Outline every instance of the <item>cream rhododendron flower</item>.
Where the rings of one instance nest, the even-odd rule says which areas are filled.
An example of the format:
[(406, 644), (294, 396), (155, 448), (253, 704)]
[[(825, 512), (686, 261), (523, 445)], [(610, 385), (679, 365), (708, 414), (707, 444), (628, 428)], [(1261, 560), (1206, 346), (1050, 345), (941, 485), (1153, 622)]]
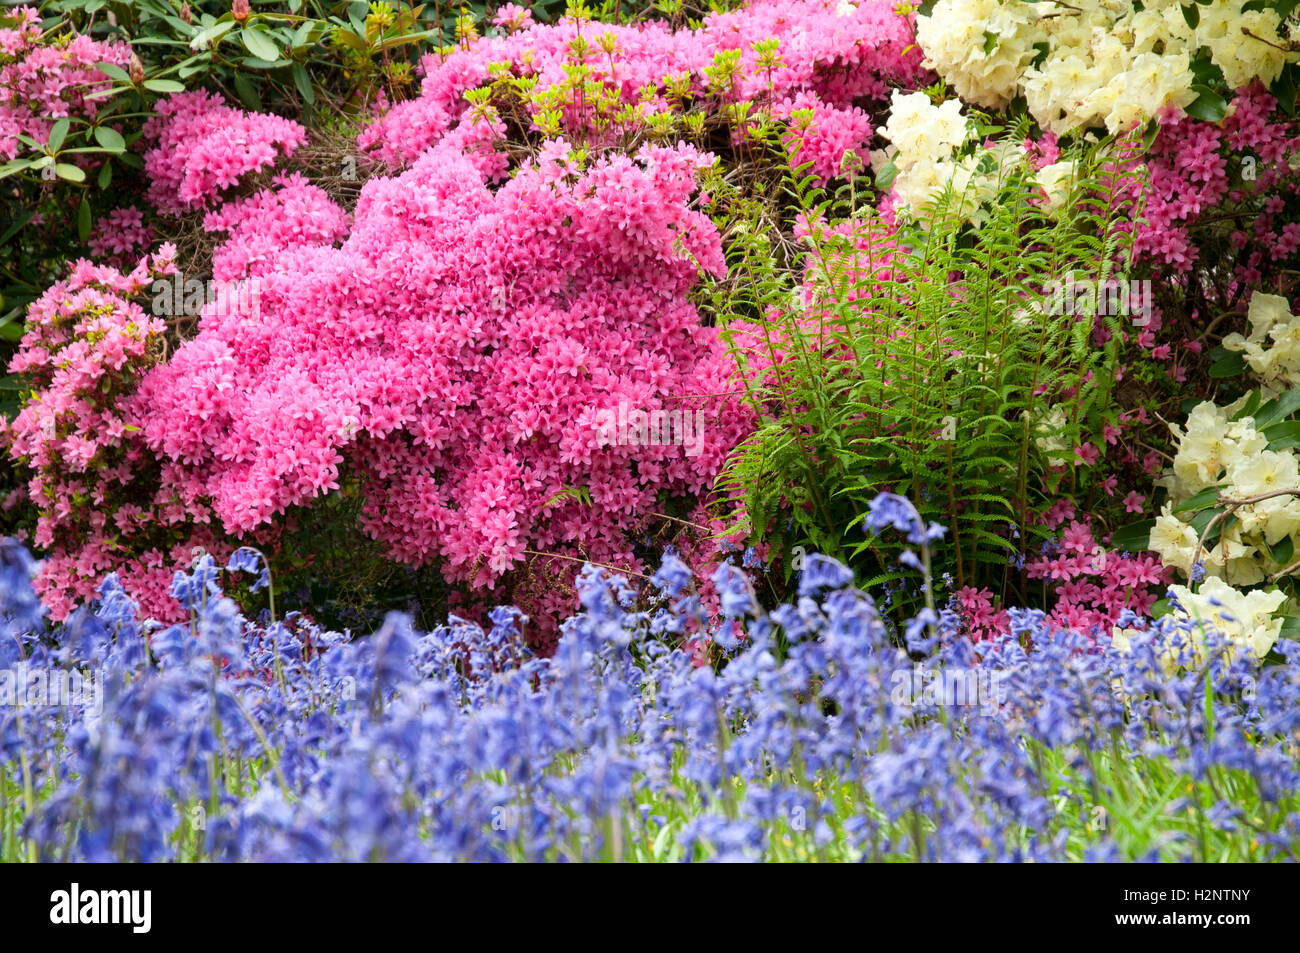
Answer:
[(871, 153), (872, 168), (878, 171), (891, 161), (897, 170), (892, 185), (900, 210), (932, 227), (937, 223), (931, 221), (937, 210), (932, 206), (947, 188), (951, 190), (951, 201), (942, 211), (954, 226), (963, 221), (977, 221), (984, 205), (995, 200), (1001, 183), (1006, 179), (1011, 168), (1024, 164), (1027, 156), (1022, 142), (1005, 141), (963, 157), (957, 154), (968, 143), (969, 128), (959, 100), (948, 100), (935, 106), (926, 93), (893, 93), (889, 120), (879, 131), (891, 143), (886, 150)]
[[(1277, 641), (1281, 631), (1282, 619), (1274, 616), (1288, 599), (1280, 590), (1260, 590), (1244, 593), (1216, 578), (1208, 578), (1195, 593), (1186, 587), (1177, 585), (1170, 587), (1170, 592), (1181, 608), (1174, 611), (1174, 619), (1192, 623), (1174, 630), (1165, 636), (1168, 641), (1162, 659), (1167, 671), (1173, 671), (1177, 664), (1177, 652), (1173, 640), (1186, 631), (1192, 641), (1192, 664), (1205, 664), (1204, 633), (1207, 628), (1213, 628), (1228, 638), (1232, 651), (1246, 650), (1256, 659), (1263, 658)], [(1129, 650), (1135, 630), (1115, 628), (1112, 635), (1112, 644), (1122, 650)]]
[(1300, 383), (1300, 317), (1291, 314), (1288, 299), (1276, 295), (1254, 292), (1247, 312), (1251, 328), (1249, 336), (1233, 333), (1225, 337), (1222, 344), (1225, 349), (1240, 352), (1248, 366), (1264, 385), (1264, 397), (1271, 397)]
[[(1199, 562), (1209, 577), (1220, 577), (1237, 586), (1254, 585), (1285, 569), (1274, 557), (1275, 547), (1289, 537), (1292, 552), (1300, 552), (1300, 460), (1292, 450), (1268, 450), (1268, 438), (1257, 430), (1253, 417), (1231, 420), (1244, 406), (1249, 394), (1224, 409), (1204, 401), (1190, 412), (1185, 428), (1170, 427), (1180, 442), (1171, 467), (1157, 483), (1169, 490), (1169, 497), (1149, 536), (1149, 547), (1160, 555), (1162, 562), (1190, 577)], [(1231, 519), (1220, 524), (1213, 548), (1198, 552), (1199, 533), (1190, 525), (1197, 513), (1215, 504), (1209, 499), (1205, 506), (1175, 514), (1178, 505), (1213, 487), (1219, 500), (1254, 501), (1235, 506)]]
[(1064, 408), (1058, 404), (1045, 412), (1039, 414), (1033, 428), (1035, 435), (1035, 443), (1039, 450), (1048, 454), (1068, 452), (1069, 444), (1063, 435), (1067, 420)]
[(1150, 535), (1148, 545), (1150, 549), (1160, 555), (1162, 562), (1167, 566), (1171, 566), (1190, 576), (1199, 534), (1189, 525), (1171, 514), (1171, 504), (1166, 504), (1156, 521)]
[(1216, 0), (1211, 4), (1197, 4), (1199, 24), (1193, 29), (1184, 17), (1181, 0), (1147, 0), (1140, 8), (1128, 0), (1074, 0), (1070, 5), (1016, 0), (937, 0), (929, 15), (917, 17), (917, 40), (926, 56), (925, 64), (938, 72), (967, 102), (998, 109), (1022, 93), (1037, 123), (1059, 134), (1081, 128), (1104, 125), (1111, 134), (1126, 131), (1167, 109), (1184, 110), (1197, 99), (1191, 63), (1204, 50), (1222, 71), (1228, 86), (1237, 90), (1256, 80), (1268, 85), (1279, 76), (1288, 56), (1277, 11), (1245, 11), (1240, 0)]
[(1039, 169), (1036, 179), (1048, 197), (1049, 206), (1054, 209), (1059, 209), (1065, 204), (1077, 172), (1076, 163), (1069, 161), (1060, 161)]

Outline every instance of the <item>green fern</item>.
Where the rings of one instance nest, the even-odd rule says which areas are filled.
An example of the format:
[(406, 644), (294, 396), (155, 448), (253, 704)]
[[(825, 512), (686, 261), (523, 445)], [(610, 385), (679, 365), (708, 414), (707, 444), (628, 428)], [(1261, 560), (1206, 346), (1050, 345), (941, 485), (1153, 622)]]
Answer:
[[(984, 208), (975, 226), (901, 230), (888, 274), (874, 274), (863, 248), (879, 248), (891, 235), (869, 208), (876, 198), (851, 181), (831, 195), (794, 171), (786, 180), (787, 215), (823, 225), (804, 243), (805, 260), (781, 261), (759, 223), (733, 230), (730, 279), (711, 304), (747, 380), (747, 397), (760, 419), (756, 430), (734, 453), (721, 484), (723, 495), (752, 531), (788, 555), (794, 545), (810, 547), (849, 562), (863, 578), (891, 576), (896, 569), (897, 543), (864, 536), (861, 525), (870, 500), (884, 488), (910, 496), (926, 518), (945, 524), (951, 532), (938, 554), (937, 571), (951, 573), (957, 585), (988, 585), (1005, 592), (1008, 564), (1043, 533), (1033, 518), (1057, 489), (1071, 489), (1077, 473), (1038, 448), (1034, 426), (1051, 403), (1068, 405), (1060, 437), (1072, 448), (1083, 434), (1097, 432), (1114, 382), (1125, 317), (1103, 317), (1110, 340), (1094, 342), (1094, 314), (1022, 312), (1042, 295), (1041, 285), (1073, 276), (1102, 282), (1130, 271), (1128, 234), (1116, 228), (1114, 208), (1131, 172), (1120, 171), (1114, 142), (1075, 148), (1080, 178), (1064, 207), (1051, 216), (1037, 203), (1032, 171), (1018, 163), (998, 170), (997, 200)], [(950, 190), (934, 200), (929, 219), (940, 224), (971, 203)], [(739, 343), (740, 328), (759, 337), (759, 348)], [(1024, 124), (1005, 133), (1011, 140), (1024, 141)], [(765, 372), (755, 370), (762, 357), (776, 365)]]

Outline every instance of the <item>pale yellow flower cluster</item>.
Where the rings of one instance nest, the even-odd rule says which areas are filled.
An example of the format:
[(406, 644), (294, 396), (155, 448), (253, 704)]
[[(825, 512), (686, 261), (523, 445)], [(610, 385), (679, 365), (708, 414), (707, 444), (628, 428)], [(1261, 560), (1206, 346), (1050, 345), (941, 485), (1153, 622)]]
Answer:
[(996, 196), (999, 183), (1012, 165), (1025, 162), (1023, 143), (1007, 141), (967, 156), (957, 154), (968, 141), (969, 127), (960, 100), (950, 99), (936, 106), (924, 92), (902, 93), (896, 90), (892, 95), (890, 117), (879, 133), (891, 143), (887, 150), (872, 152), (871, 159), (875, 171), (892, 161), (897, 171), (892, 184), (901, 209), (919, 221), (928, 220), (934, 212), (926, 206), (938, 199), (946, 186), (952, 185), (952, 201), (945, 211), (956, 221), (977, 221), (982, 207)]
[(1036, 412), (1032, 430), (1036, 446), (1045, 454), (1058, 457), (1069, 452), (1070, 446), (1064, 436), (1067, 423), (1067, 419), (1064, 407), (1059, 404), (1048, 409)]
[(1249, 336), (1233, 333), (1224, 338), (1221, 345), (1226, 349), (1243, 353), (1246, 364), (1261, 383), (1265, 398), (1271, 398), (1300, 384), (1300, 316), (1291, 315), (1288, 300), (1280, 296), (1255, 292), (1250, 303), (1248, 313), (1251, 329)]
[(1209, 577), (1222, 577), (1236, 585), (1253, 585), (1284, 568), (1274, 560), (1270, 550), (1289, 536), (1296, 554), (1300, 554), (1300, 499), (1291, 495), (1278, 495), (1236, 508), (1235, 518), (1208, 552), (1197, 554), (1199, 533), (1189, 524), (1196, 512), (1172, 513), (1178, 505), (1210, 487), (1216, 487), (1220, 498), (1242, 500), (1292, 489), (1300, 491), (1300, 462), (1292, 450), (1267, 450), (1268, 439), (1256, 429), (1254, 419), (1248, 416), (1235, 421), (1231, 419), (1243, 406), (1245, 398), (1224, 409), (1204, 401), (1190, 413), (1185, 429), (1172, 428), (1181, 441), (1171, 469), (1158, 482), (1169, 490), (1169, 497), (1150, 535), (1149, 546), (1167, 564), (1190, 576), (1194, 562), (1202, 562)]
[(1112, 133), (1126, 131), (1168, 106), (1183, 110), (1197, 98), (1191, 64), (1198, 51), (1206, 49), (1231, 89), (1241, 88), (1257, 78), (1267, 84), (1278, 77), (1289, 56), (1276, 10), (1244, 11), (1242, 0), (1219, 0), (1196, 7), (1200, 20), (1194, 28), (1185, 20), (1180, 0), (1145, 0), (1140, 11), (1130, 0), (1071, 0), (1069, 4), (1012, 0), (938, 0), (928, 16), (917, 17), (917, 40), (926, 55), (926, 65), (936, 70), (967, 102), (998, 109), (1021, 93), (1038, 124), (1059, 134), (1103, 124)]
[[(1283, 619), (1275, 615), (1287, 600), (1285, 594), (1278, 590), (1258, 590), (1243, 594), (1218, 578), (1208, 578), (1195, 594), (1186, 587), (1176, 585), (1169, 588), (1182, 608), (1174, 614), (1175, 619), (1190, 620), (1193, 624), (1186, 628), (1173, 629), (1174, 633), (1186, 632), (1192, 652), (1190, 662), (1194, 665), (1204, 665), (1204, 628), (1209, 626), (1224, 634), (1230, 643), (1229, 655), (1235, 650), (1246, 649), (1256, 658), (1263, 658), (1279, 638)], [(1162, 665), (1167, 672), (1173, 672), (1177, 666), (1177, 651), (1172, 642), (1176, 635), (1170, 634), (1161, 654)], [(1112, 645), (1127, 652), (1136, 630), (1115, 628), (1112, 635)]]
[(971, 166), (954, 158), (955, 152), (965, 143), (968, 134), (967, 123), (960, 100), (949, 100), (936, 107), (923, 91), (905, 94), (895, 90), (892, 96), (890, 118), (879, 133), (892, 144), (886, 151), (872, 154), (873, 165), (878, 167), (891, 160), (898, 171), (892, 183), (899, 202), (918, 219), (923, 217), (926, 204), (934, 200), (951, 180), (956, 193), (964, 193), (970, 183)]

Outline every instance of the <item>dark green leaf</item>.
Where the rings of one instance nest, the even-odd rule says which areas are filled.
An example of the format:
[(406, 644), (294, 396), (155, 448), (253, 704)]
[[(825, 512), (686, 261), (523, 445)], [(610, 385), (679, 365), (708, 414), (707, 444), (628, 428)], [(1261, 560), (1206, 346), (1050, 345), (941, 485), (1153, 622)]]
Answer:
[(1227, 112), (1228, 103), (1222, 96), (1209, 87), (1199, 84), (1194, 84), (1190, 89), (1198, 94), (1198, 98), (1188, 106), (1186, 111), (1189, 115), (1207, 122), (1216, 123), (1223, 119)]
[(84, 243), (89, 239), (91, 233), (92, 221), (92, 217), (90, 203), (84, 194), (77, 213), (77, 227), (79, 240)]
[(1171, 509), (1174, 514), (1190, 511), (1198, 511), (1210, 506), (1217, 505), (1220, 488), (1211, 486)]
[(1269, 426), (1262, 431), (1268, 442), (1267, 449), (1274, 451), (1281, 451), (1300, 446), (1300, 421), (1284, 421)]
[(309, 74), (304, 66), (299, 63), (295, 63), (292, 70), (295, 84), (305, 102), (309, 105), (314, 104), (314, 91)]
[(257, 111), (261, 111), (262, 107), (260, 96), (255, 85), (244, 72), (235, 73), (234, 84), (237, 95), (247, 108)]
[(1116, 529), (1112, 535), (1110, 543), (1112, 548), (1128, 552), (1143, 552), (1148, 550), (1150, 534), (1155, 525), (1155, 519), (1148, 519)]
[(1254, 416), (1256, 430), (1262, 430), (1276, 422), (1284, 420), (1292, 416), (1300, 407), (1300, 387), (1297, 387), (1264, 404)]

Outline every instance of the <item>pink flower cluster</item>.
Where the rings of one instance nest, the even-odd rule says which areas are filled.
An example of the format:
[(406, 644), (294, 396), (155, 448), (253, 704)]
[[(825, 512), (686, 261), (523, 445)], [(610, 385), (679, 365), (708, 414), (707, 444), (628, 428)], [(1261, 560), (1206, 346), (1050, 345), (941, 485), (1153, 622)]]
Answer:
[[(1150, 554), (1136, 555), (1108, 550), (1095, 539), (1088, 519), (1071, 522), (1054, 544), (1047, 547), (1045, 552), (1025, 560), (1026, 577), (1041, 581), (1056, 598), (1045, 620), (1050, 626), (1091, 636), (1108, 635), (1126, 609), (1146, 616), (1172, 579), (1172, 571), (1163, 567), (1158, 557)], [(1007, 636), (1011, 630), (1011, 618), (1005, 610), (996, 609), (991, 592), (967, 586), (954, 594), (969, 636), (976, 641)]]
[[(1216, 268), (1227, 258), (1236, 271), (1232, 294), (1241, 288), (1266, 286), (1275, 271), (1293, 265), (1300, 240), (1300, 229), (1276, 211), (1300, 191), (1300, 176), (1290, 162), (1300, 150), (1300, 135), (1294, 119), (1281, 111), (1275, 98), (1258, 83), (1236, 94), (1227, 118), (1216, 124), (1183, 117), (1165, 117), (1152, 147), (1143, 158), (1150, 172), (1150, 185), (1144, 197), (1142, 221), (1134, 224), (1134, 252), (1176, 276), (1188, 274), (1201, 257), (1199, 228), (1211, 217), (1236, 224), (1226, 243), (1231, 250), (1215, 247)], [(1130, 200), (1138, 198), (1136, 185), (1127, 189)]]
[(226, 232), (229, 238), (215, 250), (213, 261), (213, 279), (220, 282), (229, 282), (257, 276), (270, 269), (277, 256), (291, 249), (334, 245), (346, 238), (349, 228), (348, 218), (341, 208), (331, 200), (325, 191), (311, 184), (299, 173), (275, 176), (272, 186), (246, 198), (232, 199), (205, 215), (203, 228), (210, 232)]
[(21, 373), (33, 392), (11, 425), (0, 419), (0, 440), (7, 445), (10, 455), (32, 471), (26, 491), (39, 513), (34, 542), (46, 552), (36, 585), (53, 617), (61, 621), (79, 600), (90, 598), (106, 572), (119, 571), (145, 611), (162, 620), (176, 615), (167, 590), (173, 570), (190, 559), (193, 545), (216, 546), (212, 533), (203, 531), (206, 510), (185, 508), (157, 479), (156, 466), (141, 441), (141, 425), (132, 397), (142, 374), (161, 358), (163, 326), (131, 299), (144, 294), (155, 278), (173, 271), (173, 248), (165, 245), (161, 253), (125, 274), (113, 268), (78, 261), (67, 280), (50, 287), (30, 308), (21, 349), (10, 365), (10, 372)]
[(0, 161), (14, 160), (24, 149), (17, 136), (25, 135), (38, 142), (47, 142), (54, 120), (64, 117), (94, 119), (101, 104), (94, 94), (110, 87), (113, 81), (96, 67), (102, 62), (126, 67), (131, 57), (130, 46), (119, 42), (101, 42), (84, 35), (43, 37), (37, 8), (24, 6), (0, 14)]
[(94, 230), (88, 242), (90, 254), (102, 263), (121, 268), (126, 266), (127, 260), (136, 260), (149, 248), (154, 240), (154, 228), (145, 221), (143, 212), (133, 204), (113, 210), (96, 221)]
[[(41, 300), (15, 370), (34, 375), (39, 392), (15, 425), (14, 453), (38, 471), (30, 493), (50, 509), (37, 542), (55, 554), (45, 585), (57, 613), (88, 594), (86, 579), (115, 567), (155, 615), (166, 617), (168, 571), (190, 560), (189, 546), (222, 549), (222, 541), (255, 533), (270, 539), (300, 507), (354, 479), (364, 497), (363, 527), (406, 564), (437, 561), (446, 577), (480, 591), (508, 582), (492, 599), (515, 597), (534, 608), (567, 609), (573, 571), (587, 558), (635, 571), (656, 554), (637, 545), (670, 500), (706, 498), (728, 452), (751, 427), (726, 349), (688, 299), (702, 269), (718, 275), (725, 269), (719, 235), (709, 218), (692, 207), (697, 172), (714, 160), (688, 147), (644, 146), (632, 156), (615, 153), (581, 161), (563, 141), (549, 143), (496, 189), (504, 164), (490, 121), (463, 124), (397, 176), (367, 181), (352, 221), (319, 190), (298, 176), (280, 176), (270, 188), (209, 211), (205, 225), (229, 236), (213, 257), (217, 281), (258, 281), (258, 314), (233, 295), (234, 307), (204, 309), (199, 334), (158, 364), (160, 326), (128, 298), (142, 293), (145, 270), (126, 276), (85, 264)], [(71, 383), (49, 375), (72, 354), (116, 359), (116, 337), (96, 337), (102, 326), (134, 341), (108, 390), (90, 369)], [(649, 440), (609, 424), (633, 414), (698, 422), (690, 433), (661, 426)], [(529, 568), (536, 552), (555, 556)], [(71, 401), (76, 413), (56, 416)]]
[(144, 156), (146, 173), (149, 179), (149, 200), (161, 213), (174, 214), (209, 206), (223, 191), (239, 182), (244, 175), (270, 167), (282, 155), (291, 155), (306, 139), (306, 130), (297, 123), (271, 114), (247, 113), (227, 105), (220, 95), (197, 90), (174, 95), (156, 104), (154, 116), (144, 125), (143, 138), (150, 146)]
[[(515, 9), (503, 8), (497, 20), (514, 32), (481, 38), (449, 55), (430, 54), (422, 61), (425, 74), (420, 98), (397, 105), (359, 139), (359, 146), (395, 169), (411, 162), (466, 114), (465, 92), (491, 83), (493, 64), (505, 64), (513, 75), (535, 79), (537, 92), (563, 91), (571, 84), (570, 69), (579, 63), (623, 106), (639, 106), (645, 115), (683, 110), (668, 81), (682, 82), (693, 109), (703, 109), (715, 118), (730, 119), (729, 108), (743, 101), (769, 107), (776, 118), (788, 118), (793, 110), (812, 109), (814, 120), (798, 149), (800, 163), (808, 160), (822, 177), (838, 174), (845, 149), (855, 149), (864, 160), (873, 128), (858, 102), (886, 99), (891, 85), (921, 85), (929, 75), (921, 66), (922, 53), (914, 43), (910, 15), (900, 15), (889, 0), (867, 0), (855, 5), (826, 0), (758, 0), (734, 12), (710, 14), (698, 29), (674, 30), (660, 20), (628, 26), (580, 23), (567, 18), (554, 25), (533, 25)], [(601, 116), (570, 94), (562, 116), (566, 134), (581, 139), (611, 142), (641, 129), (628, 126), (642, 121)], [(731, 80), (720, 87), (708, 78), (719, 57), (737, 57)], [(779, 43), (775, 57), (766, 59), (754, 45), (773, 38)]]

